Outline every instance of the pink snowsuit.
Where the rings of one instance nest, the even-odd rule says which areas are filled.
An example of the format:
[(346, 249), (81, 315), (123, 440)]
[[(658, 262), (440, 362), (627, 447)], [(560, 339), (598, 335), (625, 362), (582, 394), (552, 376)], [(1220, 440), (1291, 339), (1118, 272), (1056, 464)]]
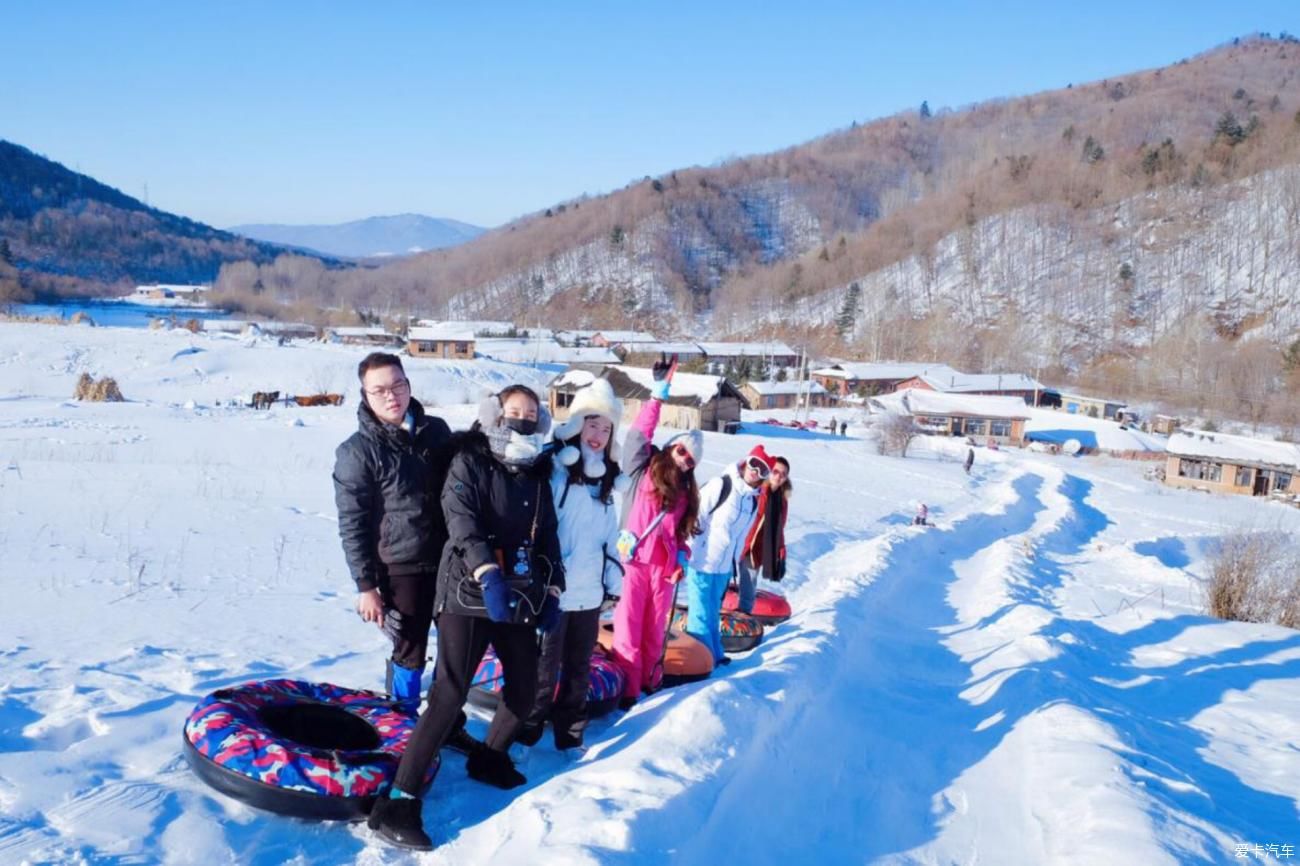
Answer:
[[(641, 539), (630, 561), (624, 563), (623, 593), (614, 611), (613, 657), (626, 674), (625, 696), (637, 697), (643, 688), (656, 688), (662, 676), (660, 662), (675, 586), (668, 578), (677, 570), (678, 546), (675, 530), (687, 507), (684, 494), (651, 532)], [(661, 401), (652, 399), (645, 403), (629, 434), (624, 450), (625, 470), (630, 474), (641, 472), (623, 528), (639, 538), (659, 515), (661, 508), (648, 468), (653, 436), (660, 413)]]

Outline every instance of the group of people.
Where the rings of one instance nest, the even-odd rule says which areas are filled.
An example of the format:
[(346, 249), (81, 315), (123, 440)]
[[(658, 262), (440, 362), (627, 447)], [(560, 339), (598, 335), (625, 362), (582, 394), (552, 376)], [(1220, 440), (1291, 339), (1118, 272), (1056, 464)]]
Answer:
[(832, 416), (829, 426), (830, 435), (835, 435), (846, 436), (847, 432), (848, 420), (837, 421), (836, 417)]
[[(357, 367), (362, 389), (358, 430), (337, 450), (334, 480), (343, 549), (357, 589), (357, 612), (386, 632), (394, 643), (386, 674), (391, 697), (418, 709), (430, 628), (436, 620), (437, 657), (432, 687), (387, 796), (376, 802), (368, 825), (393, 845), (420, 850), (433, 848), (421, 820), (421, 783), (441, 747), (454, 737), (469, 743), (466, 770), (472, 778), (507, 790), (526, 782), (506, 751), (512, 743), (536, 744), (549, 721), (557, 749), (577, 755), (583, 750), (591, 659), (606, 598), (616, 597), (612, 657), (625, 673), (624, 710), (662, 685), (665, 635), (681, 582), (686, 582), (689, 610), (686, 630), (712, 650), (716, 665), (728, 664), (721, 645), (720, 610), (725, 592), (734, 575), (742, 612), (753, 608), (758, 575), (779, 581), (785, 570), (784, 527), (791, 488), (788, 462), (759, 447), (701, 487), (694, 476), (704, 452), (699, 431), (681, 432), (658, 448), (652, 442), (677, 364), (664, 358), (652, 368), (653, 388), (620, 448), (617, 438), (623, 408), (606, 379), (595, 378), (574, 393), (567, 420), (555, 426), (536, 392), (516, 384), (483, 399), (471, 430), (457, 434), (415, 400), (399, 357), (372, 352)], [(500, 662), (505, 680), (496, 712), (481, 745), (466, 737), (463, 707), (473, 678), (489, 644)], [(622, 492), (621, 512), (613, 493)]]

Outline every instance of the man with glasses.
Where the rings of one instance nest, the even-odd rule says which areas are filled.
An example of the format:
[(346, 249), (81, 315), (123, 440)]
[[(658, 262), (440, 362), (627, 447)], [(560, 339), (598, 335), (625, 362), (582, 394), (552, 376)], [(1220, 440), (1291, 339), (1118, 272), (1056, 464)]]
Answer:
[(721, 607), (724, 594), (739, 560), (743, 544), (755, 519), (758, 490), (770, 474), (773, 462), (761, 444), (754, 447), (744, 460), (732, 465), (701, 488), (699, 517), (700, 533), (693, 546), (693, 554), (687, 572), (687, 584), (689, 609), (686, 631), (712, 649), (716, 665), (726, 665), (730, 661), (723, 653), (720, 630)]
[(357, 367), (362, 389), (357, 431), (337, 448), (333, 477), (341, 538), (347, 564), (357, 588), (356, 609), (363, 620), (384, 630), (394, 644), (386, 677), (388, 693), (396, 700), (418, 708), (435, 595), (437, 570), (447, 533), (440, 503), (440, 491), (450, 457), (450, 430), (444, 420), (429, 414), (411, 394), (411, 386), (398, 356), (377, 352), (366, 356)]

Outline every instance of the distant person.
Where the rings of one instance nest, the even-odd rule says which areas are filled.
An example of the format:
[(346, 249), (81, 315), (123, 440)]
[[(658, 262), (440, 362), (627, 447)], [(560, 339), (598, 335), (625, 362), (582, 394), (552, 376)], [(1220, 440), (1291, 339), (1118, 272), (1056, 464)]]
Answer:
[(964, 463), (964, 469), (966, 474), (970, 474), (975, 457), (974, 449), (969, 447)]
[(845, 438), (847, 434), (847, 420), (841, 422), (840, 429), (840, 435)]
[(616, 553), (620, 515), (612, 492), (627, 485), (628, 479), (620, 474), (615, 440), (623, 408), (608, 381), (598, 377), (575, 392), (567, 420), (555, 427), (554, 441), (562, 446), (556, 456), (550, 484), (557, 515), (559, 538), (565, 573), (565, 589), (560, 598), (561, 616), (556, 627), (544, 635), (541, 643), (536, 695), (516, 740), (530, 746), (540, 741), (545, 723), (550, 720), (556, 749), (573, 757), (582, 755), (588, 718), (587, 697), (591, 660), (599, 632), (601, 607), (607, 594), (621, 595), (621, 572)]
[(738, 566), (741, 550), (756, 516), (758, 489), (770, 475), (773, 462), (761, 444), (754, 447), (743, 461), (728, 466), (725, 471), (705, 484), (700, 492), (700, 533), (690, 565), (686, 569), (689, 608), (686, 631), (712, 650), (715, 666), (728, 664), (730, 660), (724, 655), (720, 632), (721, 605), (727, 586)]
[(829, 428), (831, 435), (836, 435), (838, 428), (838, 423), (836, 417), (832, 416), (830, 420)]
[(920, 503), (913, 521), (913, 525), (924, 526), (928, 526), (928, 506), (924, 503)]
[(786, 554), (784, 532), (792, 486), (789, 480), (789, 464), (785, 457), (773, 456), (770, 476), (759, 491), (755, 519), (746, 537), (737, 569), (738, 611), (752, 613), (756, 598), (758, 575), (775, 583), (783, 579), (786, 568)]
[(537, 629), (546, 632), (558, 625), (565, 578), (550, 483), (551, 459), (543, 451), (550, 432), (550, 420), (533, 390), (517, 383), (480, 402), (479, 415), (451, 462), (441, 497), (448, 535), (439, 571), (435, 608), (437, 612), (437, 671), (430, 699), (401, 758), (388, 797), (377, 800), (367, 823), (382, 839), (401, 847), (428, 851), (433, 845), (422, 826), (420, 794), (424, 779), (438, 751), (454, 729), (477, 667), (490, 643), (502, 666), (505, 684), (482, 748), (471, 751), (465, 767), (469, 777), (506, 790), (527, 782), (506, 753), (522, 720), (530, 712), (535, 695), (538, 663)]
[(333, 476), (339, 531), (347, 564), (357, 589), (356, 608), (362, 619), (383, 629), (394, 643), (387, 665), (386, 688), (392, 699), (418, 708), (435, 594), (437, 571), (447, 533), (438, 495), (449, 458), (450, 429), (442, 419), (429, 414), (414, 397), (399, 357), (375, 351), (357, 365), (362, 394), (358, 410), (358, 430), (337, 448)]
[(654, 385), (627, 437), (623, 454), (625, 470), (634, 483), (624, 501), (623, 529), (619, 534), (617, 548), (624, 567), (623, 591), (614, 613), (613, 657), (625, 673), (625, 690), (618, 707), (629, 710), (643, 692), (651, 693), (661, 685), (664, 644), (676, 588), (691, 553), (689, 543), (698, 532), (700, 493), (693, 473), (702, 457), (703, 437), (697, 429), (673, 435), (660, 450), (652, 442), (663, 402), (668, 397), (676, 362), (662, 359), (652, 369)]

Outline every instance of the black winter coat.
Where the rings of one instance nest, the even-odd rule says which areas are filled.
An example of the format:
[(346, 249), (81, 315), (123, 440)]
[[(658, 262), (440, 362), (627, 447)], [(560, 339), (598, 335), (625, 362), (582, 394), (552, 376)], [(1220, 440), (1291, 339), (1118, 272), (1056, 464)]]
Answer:
[(382, 423), (362, 400), (358, 412), (359, 430), (338, 447), (333, 477), (340, 533), (347, 563), (359, 592), (375, 588), (387, 575), (435, 570), (440, 559), (447, 534), (439, 502), (439, 493), (451, 454), (451, 432), (443, 419), (427, 414), (420, 403), (412, 397), (408, 411), (414, 417), (414, 436), (405, 428)]
[[(487, 618), (479, 585), (472, 575), (482, 566), (498, 562), (497, 550), (501, 552), (506, 579), (511, 579), (517, 550), (522, 546), (531, 548), (531, 580), (525, 591), (531, 607), (515, 624), (534, 624), (549, 585), (564, 590), (564, 571), (550, 484), (551, 460), (545, 456), (529, 467), (514, 468), (501, 463), (491, 452), (486, 435), (473, 431), (453, 437), (459, 441), (440, 496), (448, 534), (439, 569), (435, 611)], [(534, 518), (538, 526), (533, 533)]]

